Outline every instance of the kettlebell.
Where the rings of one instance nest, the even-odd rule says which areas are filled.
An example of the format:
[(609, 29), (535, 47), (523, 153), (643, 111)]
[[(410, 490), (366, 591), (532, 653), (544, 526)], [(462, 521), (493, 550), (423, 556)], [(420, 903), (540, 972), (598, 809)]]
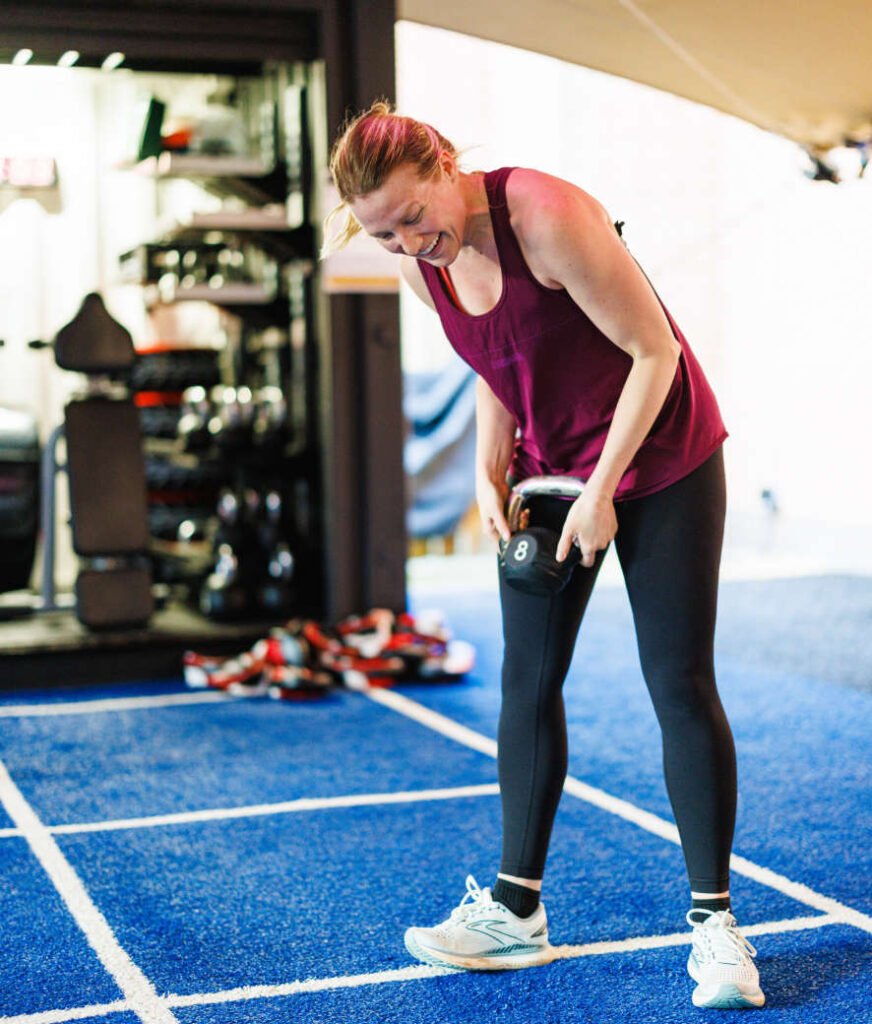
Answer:
[(507, 584), (524, 593), (539, 596), (548, 596), (560, 592), (568, 581), (574, 568), (580, 561), (580, 551), (574, 544), (564, 561), (558, 562), (555, 556), (560, 536), (556, 530), (534, 525), (521, 529), (522, 516), (533, 497), (550, 496), (575, 500), (581, 493), (585, 484), (578, 479), (564, 476), (539, 476), (528, 478), (515, 486), (510, 493), (507, 510), (507, 522), (512, 535), (509, 541), (500, 543), (500, 569)]

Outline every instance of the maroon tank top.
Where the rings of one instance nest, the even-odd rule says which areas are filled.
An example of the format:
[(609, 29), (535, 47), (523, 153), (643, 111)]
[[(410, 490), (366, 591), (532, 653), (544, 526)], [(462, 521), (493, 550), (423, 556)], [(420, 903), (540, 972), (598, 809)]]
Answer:
[[(418, 263), (452, 347), (482, 377), (519, 425), (510, 474), (516, 481), (534, 475), (568, 475), (587, 480), (601, 455), (615, 408), (633, 360), (602, 333), (564, 289), (548, 289), (532, 276), (512, 229), (506, 199), (506, 183), (512, 167), (487, 172), (485, 182), (502, 277), (502, 292), (495, 307), (482, 315), (471, 315), (458, 308), (447, 269), (443, 273), (423, 260)], [(704, 462), (727, 436), (713, 392), (679, 327), (663, 308), (682, 350), (675, 376), (661, 412), (621, 480), (614, 498), (629, 499), (655, 492), (684, 477)]]

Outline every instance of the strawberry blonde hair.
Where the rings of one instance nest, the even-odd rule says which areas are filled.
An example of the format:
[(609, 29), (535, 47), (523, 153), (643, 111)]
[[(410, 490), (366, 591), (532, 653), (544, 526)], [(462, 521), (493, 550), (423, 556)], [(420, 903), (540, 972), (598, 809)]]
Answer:
[(441, 155), (446, 151), (456, 158), (458, 154), (455, 146), (430, 125), (394, 112), (388, 102), (379, 99), (367, 110), (347, 120), (333, 146), (329, 167), (341, 201), (324, 220), (324, 244), (321, 251), (322, 257), (342, 248), (362, 229), (349, 205), (354, 198), (368, 194), (380, 188), (392, 171), (404, 164), (413, 164), (422, 179), (439, 173)]

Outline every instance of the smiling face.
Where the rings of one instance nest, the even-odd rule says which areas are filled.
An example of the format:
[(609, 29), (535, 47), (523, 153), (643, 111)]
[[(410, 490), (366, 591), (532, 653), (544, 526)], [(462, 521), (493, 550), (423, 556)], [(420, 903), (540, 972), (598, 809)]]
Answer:
[(351, 209), (365, 231), (390, 252), (426, 260), (434, 265), (447, 266), (455, 260), (463, 244), (467, 214), (456, 165), (448, 154), (443, 154), (440, 173), (430, 178), (421, 178), (414, 164), (403, 164), (390, 173), (380, 188), (363, 196), (355, 197), (350, 203)]

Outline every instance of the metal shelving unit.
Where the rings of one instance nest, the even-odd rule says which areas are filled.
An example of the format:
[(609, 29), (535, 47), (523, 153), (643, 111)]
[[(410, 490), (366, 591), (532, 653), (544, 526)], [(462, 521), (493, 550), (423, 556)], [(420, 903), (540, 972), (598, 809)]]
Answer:
[(312, 426), (317, 423), (316, 345), (310, 280), (316, 260), (315, 235), (309, 222), (311, 174), (306, 133), (307, 65), (271, 67), (248, 109), (257, 111), (257, 155), (249, 156), (168, 151), (128, 165), (127, 170), (154, 180), (159, 200), (163, 183), (185, 179), (225, 202), (216, 210), (212, 199), (183, 216), (158, 222), (154, 241), (141, 244), (120, 257), (122, 280), (141, 286), (146, 307), (206, 301), (239, 319), (238, 342), (222, 361), (225, 386), (256, 389), (280, 388), (288, 411), (283, 444), (264, 449), (224, 452), (229, 485), (238, 492), (280, 490), (286, 509), (287, 540), (297, 547), (306, 600), (302, 610), (317, 611), (323, 599), (321, 515), (315, 511), (320, 489), (320, 457)]

